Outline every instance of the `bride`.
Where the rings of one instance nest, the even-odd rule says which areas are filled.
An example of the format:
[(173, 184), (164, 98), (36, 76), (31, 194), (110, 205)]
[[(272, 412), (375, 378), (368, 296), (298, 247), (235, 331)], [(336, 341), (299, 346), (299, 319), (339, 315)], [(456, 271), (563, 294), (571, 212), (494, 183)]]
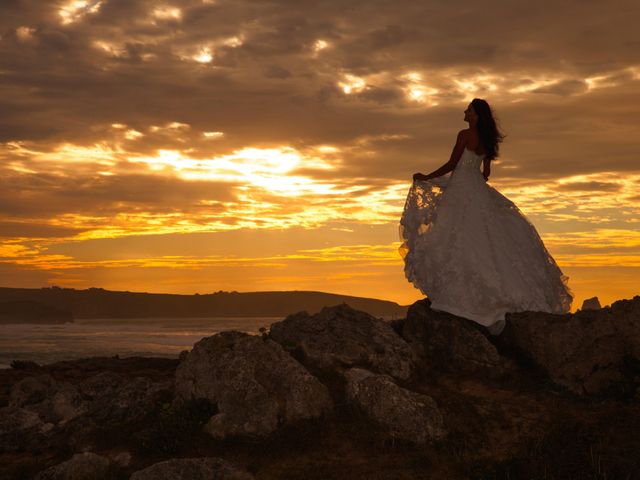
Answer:
[(466, 109), (464, 119), (470, 127), (459, 132), (449, 162), (427, 175), (415, 173), (400, 222), (401, 253), (404, 258), (406, 278), (431, 300), (431, 309), (445, 311), (474, 321), (488, 328), (491, 334), (498, 335), (505, 326), (505, 312), (534, 311), (568, 313), (574, 296), (568, 285), (568, 280), (547, 250), (535, 228), (514, 203), (486, 183), (490, 175), (491, 160), (498, 157), (499, 144), (504, 137), (497, 127), (491, 108), (485, 100), (474, 98)]

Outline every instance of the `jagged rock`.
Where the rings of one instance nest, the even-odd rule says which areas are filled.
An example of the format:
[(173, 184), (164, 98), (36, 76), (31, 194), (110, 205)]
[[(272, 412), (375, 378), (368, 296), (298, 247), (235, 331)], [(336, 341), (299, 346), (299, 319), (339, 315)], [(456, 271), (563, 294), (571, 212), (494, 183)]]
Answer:
[(71, 459), (46, 469), (38, 473), (33, 480), (109, 480), (112, 478), (109, 459), (90, 452), (74, 454)]
[(178, 356), (179, 361), (183, 361), (189, 353), (189, 350), (182, 350), (179, 354), (179, 358)]
[(507, 314), (507, 324), (500, 340), (520, 353), (543, 369), (555, 383), (560, 384), (577, 394), (592, 394), (599, 393), (623, 380), (623, 367), (626, 356), (640, 359), (640, 296), (635, 296), (633, 300), (621, 300), (604, 309), (579, 311), (574, 314), (557, 315), (541, 312), (521, 312)]
[(487, 338), (488, 332), (480, 325), (473, 321), (453, 315), (447, 312), (432, 310), (427, 299), (415, 302), (409, 309), (406, 320), (402, 326), (402, 336), (414, 350), (417, 356), (422, 359), (422, 368), (428, 372), (460, 372), (472, 374), (478, 373), (491, 377), (499, 377), (511, 371), (515, 368), (514, 362), (500, 355), (495, 347)]
[(288, 350), (298, 350), (302, 353), (296, 357), (311, 370), (316, 369), (342, 372), (345, 368), (362, 367), (400, 379), (409, 379), (414, 367), (414, 356), (408, 344), (395, 332), (390, 324), (343, 304), (339, 306), (323, 308), (320, 312), (312, 316), (302, 312), (289, 316), (282, 321), (271, 324), (269, 337), (279, 343)]
[(444, 437), (446, 433), (443, 424), (443, 418), (436, 403), (431, 397), (404, 389), (397, 385), (390, 376), (375, 374), (367, 370), (355, 368), (347, 371), (345, 377), (347, 381), (346, 390), (346, 396), (348, 401), (358, 406), (367, 416), (371, 420), (384, 428), (392, 438), (407, 440), (419, 444), (424, 444)]
[(189, 458), (173, 459), (157, 463), (132, 474), (129, 480), (251, 480), (255, 477), (244, 471), (238, 469), (225, 460), (220, 458), (209, 457), (207, 458)]
[(176, 369), (174, 404), (193, 398), (205, 398), (217, 406), (218, 411), (205, 426), (205, 431), (216, 438), (223, 438), (229, 435), (247, 435), (264, 436), (274, 431), (280, 426), (301, 419), (317, 417), (331, 410), (332, 404), (327, 388), (314, 377), (274, 341), (236, 331), (225, 331), (200, 340)]
[(582, 305), (581, 310), (596, 310), (601, 308), (601, 306), (599, 300), (597, 296), (590, 298), (584, 300)]

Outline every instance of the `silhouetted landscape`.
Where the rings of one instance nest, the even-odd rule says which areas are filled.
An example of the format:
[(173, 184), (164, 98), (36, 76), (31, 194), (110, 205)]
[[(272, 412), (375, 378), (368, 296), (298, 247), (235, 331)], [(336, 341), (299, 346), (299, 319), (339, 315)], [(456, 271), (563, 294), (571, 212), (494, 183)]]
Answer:
[(89, 478), (100, 480), (119, 480), (216, 478), (246, 480), (319, 479), (636, 479), (640, 462), (640, 295), (606, 307), (559, 315), (543, 312), (507, 313), (505, 330), (497, 337), (473, 321), (431, 309), (428, 298), (414, 303), (403, 318), (387, 322), (344, 305), (325, 308), (316, 314), (297, 313), (270, 325), (260, 336), (229, 329), (203, 338), (175, 358), (93, 357), (42, 365), (32, 361), (15, 361), (0, 373), (0, 478), (14, 479)]
[(22, 322), (40, 323), (44, 322), (57, 323), (72, 321), (72, 318), (96, 318), (205, 317), (257, 317), (282, 316), (301, 311), (316, 313), (324, 307), (346, 303), (352, 307), (376, 316), (397, 318), (405, 315), (407, 308), (390, 301), (318, 292), (298, 291), (249, 292), (245, 293), (220, 291), (215, 293), (190, 295), (160, 294), (123, 291), (110, 291), (99, 288), (79, 290), (69, 288), (51, 287), (37, 289), (9, 288), (0, 287), (0, 324), (17, 319)]

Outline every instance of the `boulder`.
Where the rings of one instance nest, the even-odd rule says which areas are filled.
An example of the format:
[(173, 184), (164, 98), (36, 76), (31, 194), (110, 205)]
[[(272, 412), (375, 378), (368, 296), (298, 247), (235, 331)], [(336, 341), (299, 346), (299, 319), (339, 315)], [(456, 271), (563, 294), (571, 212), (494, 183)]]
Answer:
[(111, 463), (108, 458), (89, 452), (75, 454), (71, 459), (48, 468), (38, 473), (33, 480), (109, 480), (113, 478), (111, 467)]
[(224, 459), (212, 457), (207, 457), (203, 458), (188, 458), (172, 459), (154, 464), (142, 470), (137, 471), (130, 476), (130, 480), (251, 480), (254, 478), (251, 474), (236, 468)]
[(9, 399), (9, 406), (14, 406), (21, 407), (27, 405), (35, 404), (43, 401), (53, 395), (57, 387), (57, 383), (53, 377), (49, 374), (43, 374), (26, 377), (15, 383), (11, 388)]
[(397, 385), (391, 376), (378, 374), (362, 369), (354, 368), (347, 371), (345, 375), (347, 382), (345, 390), (347, 401), (356, 406), (373, 422), (384, 429), (391, 438), (406, 440), (418, 444), (425, 444), (443, 438), (446, 433), (443, 424), (443, 418), (435, 401), (430, 396), (410, 391)]
[(408, 344), (397, 334), (389, 323), (375, 318), (364, 312), (355, 310), (345, 304), (324, 308), (318, 313), (311, 316), (305, 312), (297, 313), (271, 325), (269, 337), (296, 355), (296, 358), (312, 371), (335, 371), (339, 373), (351, 367), (360, 367), (405, 380), (409, 378), (415, 365), (414, 356)]
[(421, 360), (421, 368), (426, 372), (456, 372), (468, 374), (481, 374), (493, 378), (498, 378), (515, 369), (515, 363), (499, 354), (495, 346), (488, 338), (489, 333), (487, 329), (473, 321), (453, 315), (447, 312), (431, 310), (429, 301), (425, 299), (414, 303), (408, 310), (406, 319), (402, 326), (402, 336)]
[(200, 340), (176, 369), (174, 405), (195, 398), (207, 399), (216, 406), (218, 411), (205, 426), (205, 431), (217, 439), (231, 435), (266, 436), (281, 426), (298, 420), (322, 416), (333, 408), (327, 388), (314, 377), (276, 342), (238, 331), (224, 331)]
[(44, 423), (40, 418), (37, 412), (27, 408), (12, 406), (0, 408), (0, 452), (14, 452), (25, 448), (33, 437), (36, 437), (49, 430), (53, 425)]
[(141, 377), (127, 378), (121, 375), (107, 371), (88, 378), (77, 386), (83, 395), (90, 400), (90, 414), (93, 419), (99, 422), (119, 423), (136, 422), (144, 419), (154, 408), (156, 404), (163, 396), (170, 397), (173, 391), (173, 380), (155, 381), (147, 377)]
[(583, 306), (582, 304), (581, 310), (596, 310), (601, 308), (601, 306), (599, 300), (597, 296), (583, 300)]
[[(72, 384), (68, 382), (62, 382), (57, 385), (57, 389), (51, 398), (44, 401), (40, 406), (41, 416), (48, 419), (53, 423), (59, 425), (63, 425), (70, 420), (84, 414), (88, 411), (88, 402), (84, 400), (76, 387)], [(45, 415), (44, 412), (50, 413), (50, 416)]]
[(507, 314), (507, 324), (503, 333), (500, 337), (500, 341), (512, 348), (544, 370), (551, 380), (577, 394), (600, 394), (624, 380), (625, 358), (640, 359), (640, 296), (635, 296), (633, 300), (621, 300), (604, 309), (579, 311), (574, 314), (559, 315), (541, 312), (520, 312)]

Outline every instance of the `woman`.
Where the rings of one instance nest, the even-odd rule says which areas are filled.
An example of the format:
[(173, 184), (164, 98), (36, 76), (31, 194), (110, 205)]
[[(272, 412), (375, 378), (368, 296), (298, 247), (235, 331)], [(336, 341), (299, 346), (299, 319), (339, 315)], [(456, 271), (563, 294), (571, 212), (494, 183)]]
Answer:
[[(504, 137), (497, 127), (491, 108), (485, 100), (475, 98), (466, 109), (464, 119), (470, 127), (459, 132), (450, 160), (441, 167), (427, 175), (416, 173), (402, 214), (400, 229), (406, 278), (431, 299), (431, 309), (445, 311), (474, 321), (486, 327), (494, 336), (502, 332), (506, 312), (527, 311), (542, 311), (554, 313), (568, 313), (574, 296), (568, 285), (568, 280), (545, 247), (535, 228), (514, 203), (486, 183), (490, 175), (490, 163), (499, 155), (499, 145)], [(452, 172), (448, 178), (443, 175)]]

